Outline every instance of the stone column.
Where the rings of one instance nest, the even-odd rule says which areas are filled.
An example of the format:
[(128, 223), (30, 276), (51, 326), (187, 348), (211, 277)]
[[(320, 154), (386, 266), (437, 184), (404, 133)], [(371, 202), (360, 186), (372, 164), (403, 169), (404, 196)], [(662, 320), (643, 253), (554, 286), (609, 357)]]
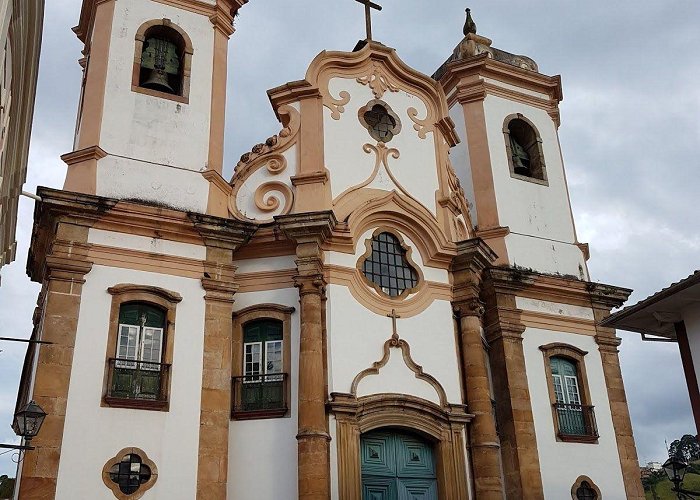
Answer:
[(323, 309), (324, 305), (323, 296), (325, 281), (323, 275), (323, 252), (320, 246), (329, 235), (336, 222), (332, 212), (317, 212), (313, 213), (298, 214), (276, 218), (286, 237), (296, 241), (297, 273), (294, 279), (300, 295), (300, 321), (301, 325), (299, 357), (298, 408), (298, 499), (303, 500), (328, 500), (330, 496), (330, 440), (326, 410), (327, 395), (326, 385), (327, 375), (324, 369)]
[(484, 309), (479, 299), (479, 295), (483, 270), (495, 259), (495, 253), (479, 238), (458, 243), (458, 255), (453, 261), (452, 270), (454, 289), (453, 309), (457, 318), (463, 378), (468, 411), (476, 416), (471, 422), (469, 432), (471, 455), (473, 464), (475, 492), (478, 499), (503, 500), (504, 491), (501, 473), (499, 438), (497, 434), (495, 417), (492, 406), (492, 398), (483, 333), (482, 317)]
[(205, 309), (203, 363), (200, 416), (197, 484), (197, 500), (225, 500), (227, 496), (227, 482), (229, 447), (229, 432), (231, 408), (232, 344), (232, 320), (234, 295), (238, 288), (235, 278), (236, 268), (233, 264), (233, 253), (250, 238), (255, 229), (252, 225), (208, 216), (192, 214), (192, 219), (196, 228), (202, 236), (207, 247), (207, 259), (204, 265), (204, 275), (201, 280), (205, 293)]
[[(619, 307), (629, 294), (628, 289), (623, 297), (616, 302), (612, 302), (609, 296), (602, 297), (596, 291), (606, 285), (597, 285), (595, 290), (591, 292), (594, 298), (592, 301), (597, 333), (595, 339), (599, 347), (607, 390), (615, 435), (617, 443), (626, 495), (627, 499), (642, 500), (645, 496), (640, 477), (639, 464), (632, 429), (618, 354), (621, 341), (616, 335), (614, 329), (600, 326), (600, 321), (609, 315), (611, 307)], [(596, 301), (595, 295), (599, 295)]]
[(515, 293), (527, 284), (529, 278), (515, 269), (492, 268), (486, 271), (481, 297), (486, 307), (484, 321), (486, 338), (490, 346), (489, 356), (491, 361), (493, 386), (496, 403), (496, 412), (498, 421), (506, 498), (511, 498), (539, 500), (544, 497), (532, 408), (525, 362), (522, 333), (526, 330), (520, 319), (520, 312), (515, 303)]
[[(87, 259), (88, 247), (87, 243), (88, 227), (59, 222), (52, 248), (51, 254), (46, 257), (43, 269), (33, 271), (40, 274), (44, 284), (43, 293), (43, 308), (40, 329), (40, 339), (52, 343), (38, 346), (35, 377), (31, 396), (47, 414), (40, 432), (30, 443), (37, 449), (25, 452), (19, 484), (19, 497), (23, 500), (47, 500), (55, 497), (73, 355), (83, 286), (86, 274), (92, 269), (92, 263)], [(43, 229), (35, 233), (32, 246), (36, 253), (36, 240)], [(22, 380), (22, 385), (30, 383), (30, 380)], [(40, 277), (34, 273), (33, 279)]]

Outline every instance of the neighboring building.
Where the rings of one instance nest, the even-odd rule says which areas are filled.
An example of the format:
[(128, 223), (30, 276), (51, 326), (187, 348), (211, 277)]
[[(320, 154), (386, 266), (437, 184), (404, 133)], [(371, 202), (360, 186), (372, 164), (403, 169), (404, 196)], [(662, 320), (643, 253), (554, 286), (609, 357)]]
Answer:
[(16, 252), (16, 230), (18, 202), (26, 176), (29, 146), (36, 89), (42, 30), (44, 0), (0, 0), (0, 267), (14, 261)]
[(602, 323), (606, 326), (641, 333), (643, 340), (677, 342), (684, 371), (696, 427), (696, 433), (700, 435), (700, 394), (698, 376), (700, 372), (700, 271), (696, 270), (692, 275), (661, 290), (636, 304), (628, 306), (610, 316)]
[(586, 248), (576, 238), (558, 139), (560, 79), (540, 74), (533, 60), (497, 50), (467, 22), (464, 39), (433, 79), (405, 65), (393, 49), (373, 41), (361, 41), (353, 52), (320, 52), (302, 79), (267, 91), (283, 130), (242, 156), (229, 183), (222, 176), (227, 44), (234, 15), (246, 0), (85, 0), (76, 33), (85, 44), (85, 76), (74, 151), (62, 157), (69, 166), (64, 190), (39, 189), (28, 269), (33, 280), (43, 284), (33, 336), (54, 343), (34, 347), (27, 356), (18, 402), (34, 399), (50, 414), (19, 470), (20, 499), (128, 498), (230, 500), (402, 498), (440, 499), (640, 499), (644, 498), (618, 358), (619, 338), (597, 322), (625, 301), (630, 291), (589, 281)]

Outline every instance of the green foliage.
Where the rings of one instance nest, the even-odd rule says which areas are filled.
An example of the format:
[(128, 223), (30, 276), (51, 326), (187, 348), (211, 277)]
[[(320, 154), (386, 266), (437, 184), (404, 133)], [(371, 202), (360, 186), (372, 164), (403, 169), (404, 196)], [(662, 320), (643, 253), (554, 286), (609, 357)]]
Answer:
[(0, 478), (0, 499), (7, 499), (12, 498), (14, 492), (15, 478), (10, 478), (6, 475), (2, 475)]
[(683, 460), (689, 463), (692, 461), (700, 460), (700, 443), (695, 436), (687, 434), (680, 439), (672, 442), (669, 448), (669, 456), (675, 457)]

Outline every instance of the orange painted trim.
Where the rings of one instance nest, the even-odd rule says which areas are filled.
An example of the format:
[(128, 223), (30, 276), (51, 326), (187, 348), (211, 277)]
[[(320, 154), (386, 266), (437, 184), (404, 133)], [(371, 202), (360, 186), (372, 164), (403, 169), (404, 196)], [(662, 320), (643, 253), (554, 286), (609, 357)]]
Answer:
[(213, 170), (220, 174), (223, 174), (224, 142), (225, 114), (226, 101), (227, 67), (228, 36), (218, 29), (214, 31), (211, 102), (210, 117), (210, 136), (209, 140), (208, 169)]

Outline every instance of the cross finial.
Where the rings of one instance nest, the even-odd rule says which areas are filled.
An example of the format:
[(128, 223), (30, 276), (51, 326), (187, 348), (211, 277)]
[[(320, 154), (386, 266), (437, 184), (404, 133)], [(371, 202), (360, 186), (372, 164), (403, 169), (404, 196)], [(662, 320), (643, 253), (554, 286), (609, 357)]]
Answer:
[(392, 309), (391, 314), (387, 314), (387, 318), (388, 317), (392, 318), (392, 325), (393, 331), (392, 338), (396, 339), (400, 338), (397, 331), (397, 327), (396, 320), (397, 319), (401, 318), (401, 316), (396, 314), (396, 313), (395, 309)]
[(371, 22), (371, 9), (375, 9), (381, 12), (382, 8), (379, 4), (374, 3), (370, 0), (355, 0), (365, 6), (366, 33), (367, 34), (366, 38), (367, 42), (372, 40)]

